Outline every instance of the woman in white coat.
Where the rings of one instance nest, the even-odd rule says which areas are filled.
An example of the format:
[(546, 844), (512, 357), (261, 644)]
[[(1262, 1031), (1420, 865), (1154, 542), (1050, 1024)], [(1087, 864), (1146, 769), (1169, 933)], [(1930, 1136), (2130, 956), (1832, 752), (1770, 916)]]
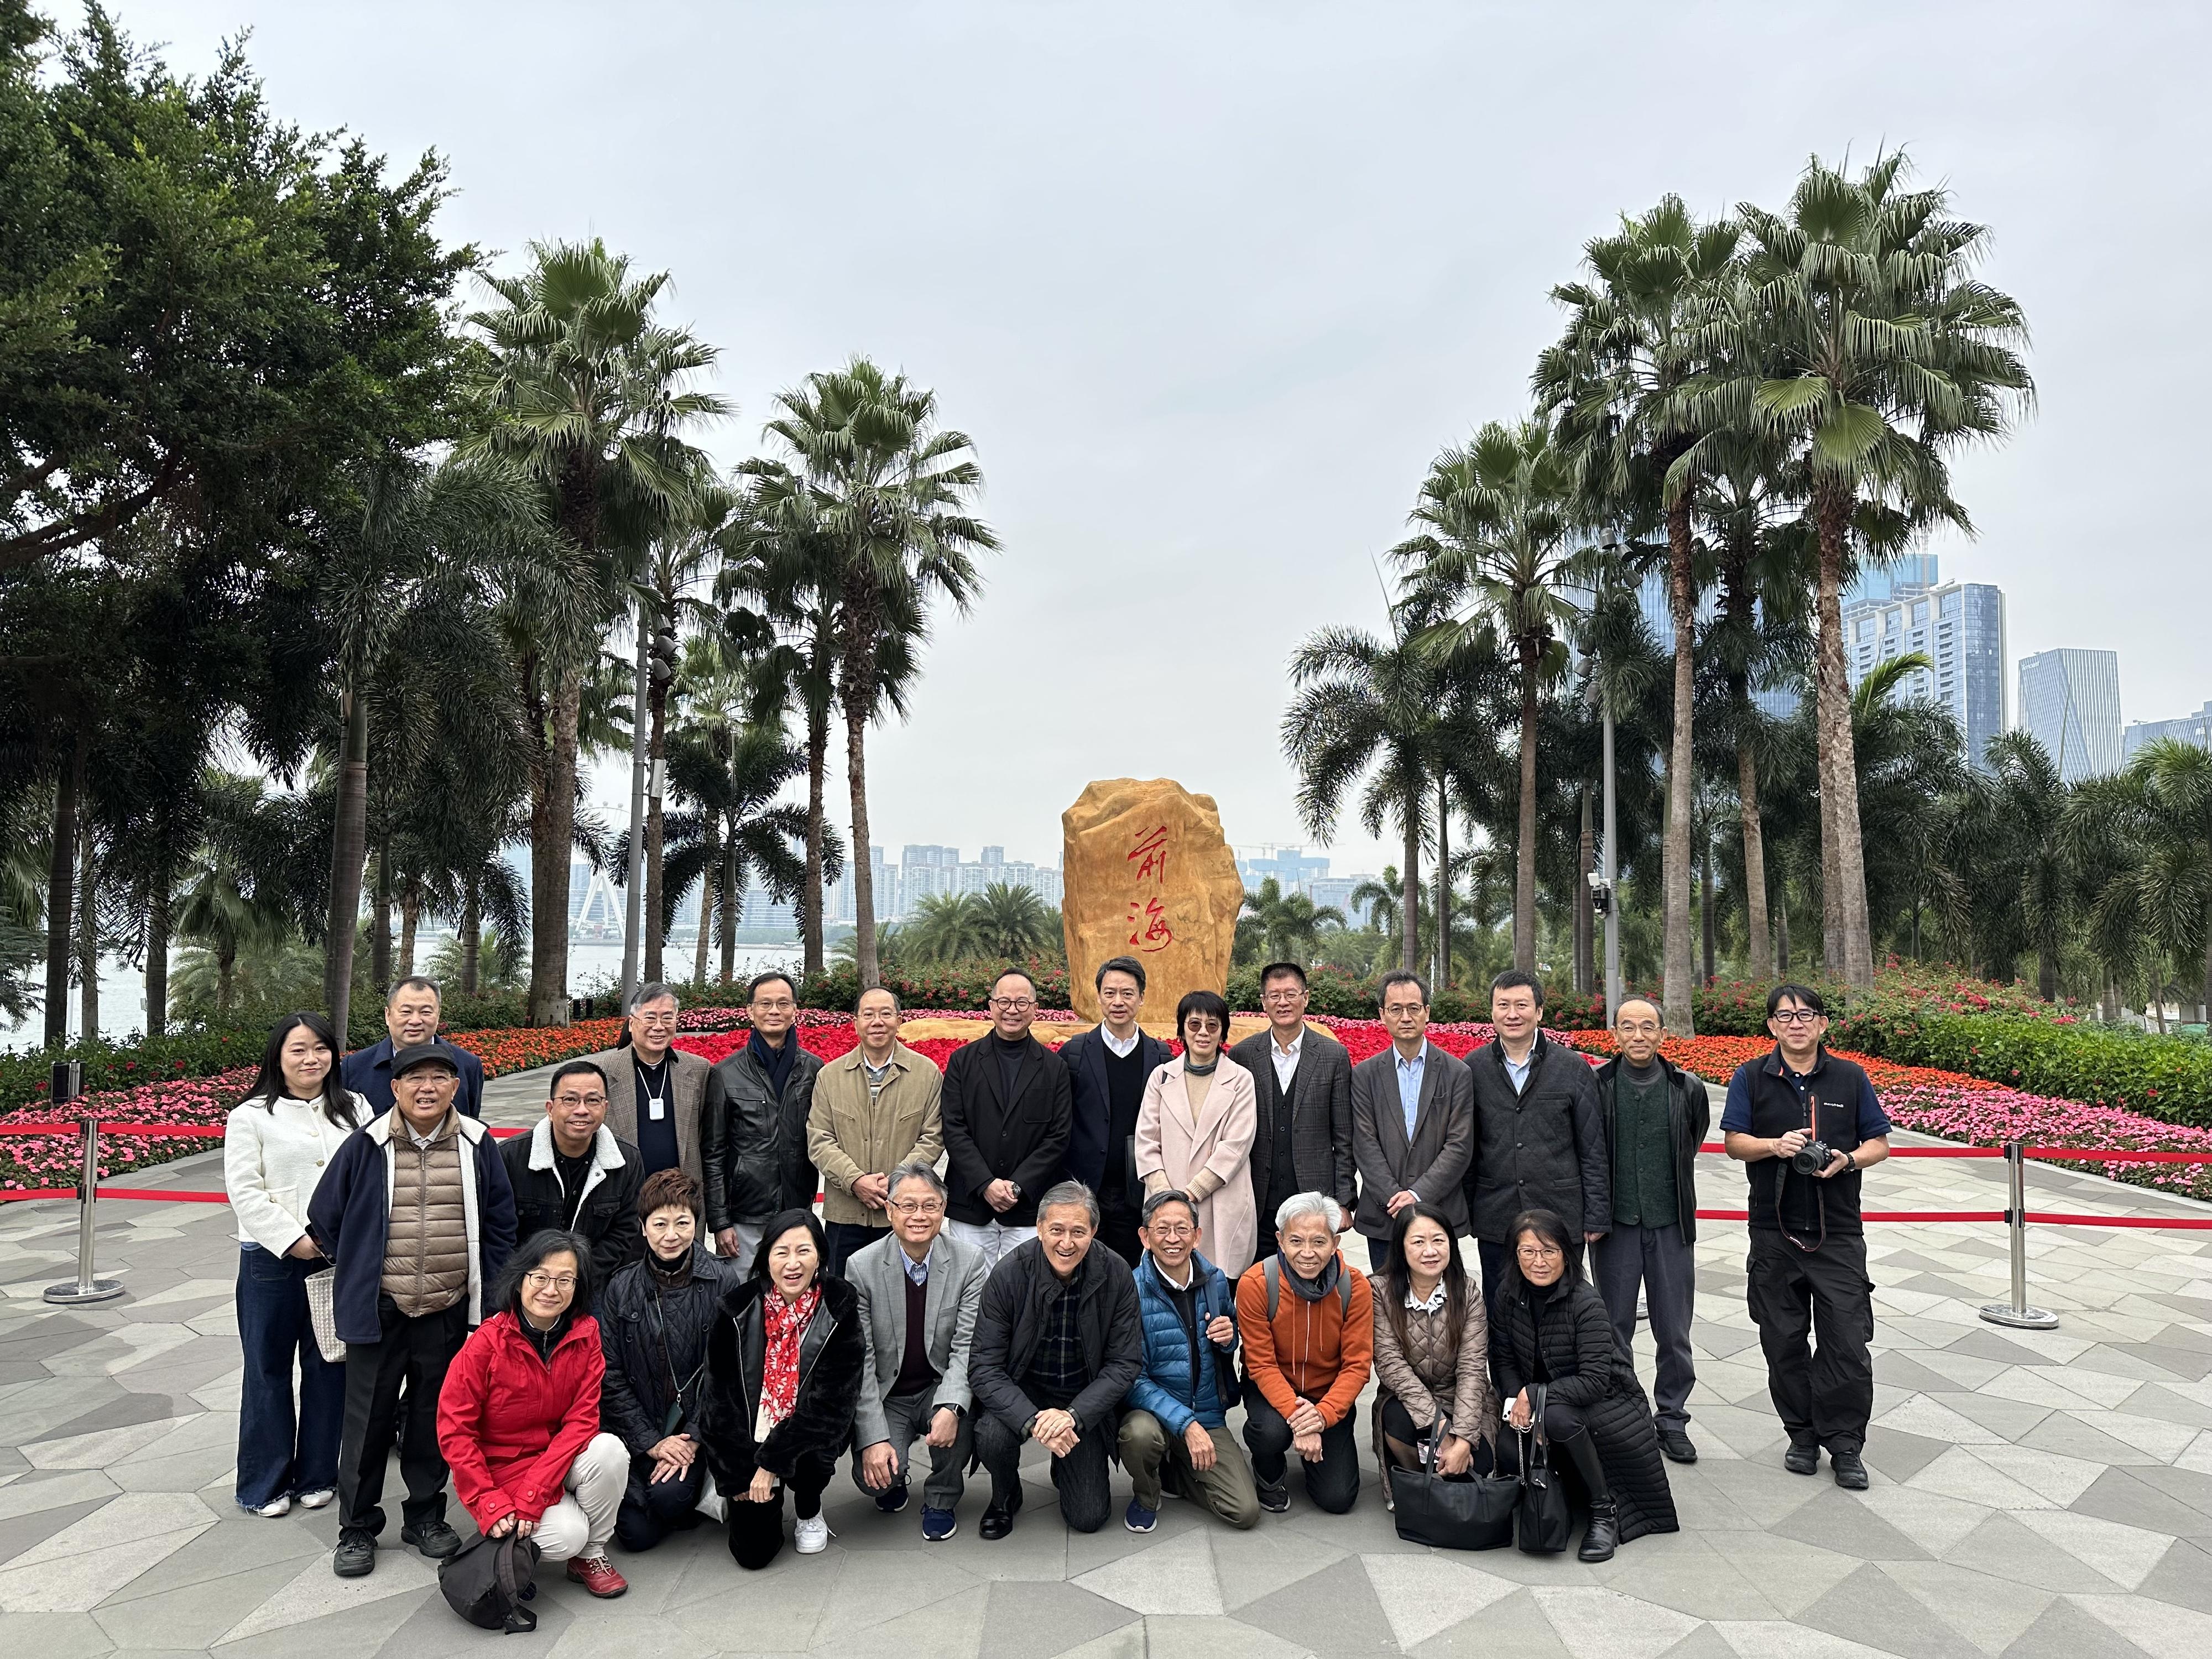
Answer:
[[(306, 1508), (320, 1508), (334, 1496), (344, 1400), (345, 1367), (324, 1361), (314, 1338), (308, 1312), (307, 1279), (329, 1266), (306, 1232), (306, 1212), (321, 1173), (342, 1144), (374, 1114), (366, 1100), (339, 1084), (337, 1040), (329, 1022), (318, 1013), (298, 1012), (276, 1023), (253, 1085), (228, 1116), (224, 1142), (225, 1180), (241, 1244), (235, 1304), (244, 1361), (235, 1492), (240, 1507), (267, 1517), (286, 1515), (295, 1498)], [(297, 1408), (294, 1398), (295, 1356), (300, 1371)]]
[(1206, 1257), (1233, 1282), (1255, 1258), (1259, 1230), (1247, 1164), (1256, 1133), (1256, 1089), (1250, 1074), (1223, 1053), (1230, 1019), (1225, 1000), (1213, 992), (1198, 991), (1184, 995), (1177, 1007), (1177, 1026), (1185, 1052), (1154, 1069), (1148, 1079), (1134, 1133), (1135, 1164), (1147, 1196), (1162, 1190), (1180, 1190), (1194, 1201)]

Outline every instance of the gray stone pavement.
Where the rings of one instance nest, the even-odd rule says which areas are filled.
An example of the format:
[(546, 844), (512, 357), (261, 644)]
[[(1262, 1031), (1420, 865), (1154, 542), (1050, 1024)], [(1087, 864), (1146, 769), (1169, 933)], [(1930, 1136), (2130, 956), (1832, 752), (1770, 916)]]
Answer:
[[(2000, 1227), (1907, 1224), (1875, 1230), (1879, 1391), (1867, 1493), (1788, 1474), (1743, 1297), (1741, 1227), (1709, 1223), (1698, 1304), (1697, 1467), (1669, 1470), (1686, 1529), (1631, 1544), (1603, 1566), (1504, 1551), (1455, 1555), (1401, 1544), (1371, 1482), (1351, 1516), (1322, 1516), (1293, 1486), (1291, 1510), (1237, 1535), (1170, 1501), (1154, 1534), (1066, 1533), (1038, 1465), (1014, 1535), (992, 1545), (976, 1536), (983, 1490), (971, 1486), (955, 1540), (925, 1547), (915, 1512), (884, 1518), (840, 1475), (827, 1507), (837, 1536), (826, 1554), (741, 1575), (709, 1528), (619, 1562), (634, 1584), (626, 1598), (599, 1604), (556, 1578), (539, 1594), (540, 1630), (519, 1642), (467, 1627), (442, 1605), (430, 1569), (390, 1535), (373, 1577), (341, 1582), (329, 1573), (330, 1511), (267, 1521), (241, 1514), (231, 1497), (239, 1369), (231, 1299), (236, 1250), (220, 1206), (118, 1201), (100, 1208), (100, 1267), (129, 1287), (125, 1299), (82, 1310), (47, 1308), (39, 1291), (73, 1266), (74, 1208), (58, 1203), (0, 1206), (0, 1641), (26, 1659), (179, 1653), (424, 1658), (494, 1646), (504, 1656), (641, 1650), (665, 1656), (793, 1653), (1030, 1659), (1031, 1656), (1466, 1654), (1606, 1659), (1842, 1659), (1845, 1656), (2197, 1659), (2212, 1651), (2212, 1233), (2045, 1229), (2033, 1238), (2033, 1296), (2063, 1318), (2055, 1333), (2001, 1332), (1975, 1316), (2007, 1288)], [(1869, 1182), (1870, 1200), (1887, 1208), (2001, 1206), (1996, 1164), (1895, 1161)], [(2060, 1171), (2036, 1171), (2045, 1201), (2104, 1213), (2203, 1214), (2204, 1208)], [(218, 1160), (202, 1156), (132, 1182), (183, 1188), (219, 1186)], [(494, 1118), (520, 1121), (543, 1097), (535, 1078), (495, 1085)], [(1704, 1202), (1740, 1206), (1741, 1174), (1714, 1158), (1700, 1161)]]

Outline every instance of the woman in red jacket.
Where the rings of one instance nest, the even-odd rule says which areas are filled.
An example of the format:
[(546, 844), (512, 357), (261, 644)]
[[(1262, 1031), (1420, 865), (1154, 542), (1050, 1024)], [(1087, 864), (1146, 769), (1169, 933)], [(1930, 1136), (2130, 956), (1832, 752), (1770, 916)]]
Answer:
[(599, 1398), (605, 1363), (597, 1322), (591, 1316), (592, 1287), (590, 1248), (572, 1234), (548, 1230), (534, 1234), (509, 1258), (495, 1299), (502, 1309), (472, 1333), (447, 1370), (438, 1406), (439, 1441), (458, 1495), (483, 1535), (535, 1537), (543, 1561), (566, 1560), (568, 1577), (599, 1598), (621, 1595), (629, 1587), (606, 1556), (629, 1473), (629, 1455), (619, 1437), (599, 1431)]

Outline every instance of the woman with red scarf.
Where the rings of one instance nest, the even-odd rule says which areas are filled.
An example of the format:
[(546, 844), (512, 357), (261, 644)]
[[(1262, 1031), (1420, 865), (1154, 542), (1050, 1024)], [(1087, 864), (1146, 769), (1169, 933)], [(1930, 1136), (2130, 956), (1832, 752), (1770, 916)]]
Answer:
[(726, 1292), (709, 1340), (701, 1418), (702, 1450), (718, 1491), (727, 1503), (730, 1551), (739, 1565), (753, 1571), (768, 1565), (783, 1547), (782, 1491), (792, 1489), (798, 1553), (817, 1553), (826, 1547), (830, 1531), (821, 1514), (821, 1496), (851, 1435), (866, 1352), (857, 1292), (846, 1280), (822, 1272), (825, 1254), (823, 1228), (811, 1212), (794, 1209), (778, 1214), (765, 1228), (749, 1275)]

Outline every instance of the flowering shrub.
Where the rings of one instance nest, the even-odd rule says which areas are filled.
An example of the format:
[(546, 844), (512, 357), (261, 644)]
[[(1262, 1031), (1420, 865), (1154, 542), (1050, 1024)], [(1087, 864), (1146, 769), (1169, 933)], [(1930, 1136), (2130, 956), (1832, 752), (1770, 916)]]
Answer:
[(2041, 1018), (1905, 1012), (1884, 1019), (1855, 1013), (1844, 1039), (1858, 1049), (1912, 1066), (1929, 1066), (2097, 1108), (2124, 1108), (2172, 1124), (2212, 1128), (2212, 1045), (2190, 1038), (2160, 1036)]
[[(969, 962), (933, 966), (914, 973), (886, 972), (881, 982), (896, 994), (907, 1010), (983, 1010), (992, 985), (1006, 964), (993, 962)], [(807, 1007), (831, 1011), (851, 1011), (858, 999), (859, 981), (856, 968), (842, 963), (804, 981), (799, 1000)], [(1068, 973), (1065, 966), (1036, 960), (1019, 965), (1032, 979), (1041, 1007), (1064, 1010), (1069, 1006)]]
[(45, 1103), (49, 1097), (52, 1066), (57, 1060), (74, 1059), (82, 1061), (86, 1091), (128, 1088), (154, 1081), (204, 1077), (258, 1060), (265, 1046), (266, 1032), (191, 1032), (120, 1043), (103, 1039), (27, 1053), (0, 1054), (0, 1112)]

